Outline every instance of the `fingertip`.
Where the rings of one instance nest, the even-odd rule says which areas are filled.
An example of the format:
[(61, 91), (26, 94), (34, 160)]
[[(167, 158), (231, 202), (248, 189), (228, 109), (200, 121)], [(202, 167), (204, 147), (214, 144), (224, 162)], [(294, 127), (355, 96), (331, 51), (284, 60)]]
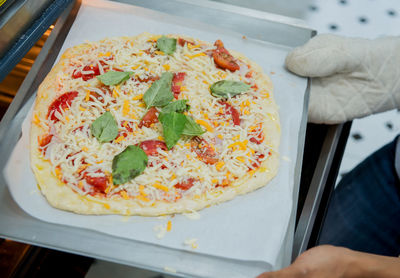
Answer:
[(323, 77), (332, 75), (339, 72), (352, 70), (359, 64), (359, 59), (355, 55), (351, 55), (353, 47), (351, 42), (348, 38), (327, 34), (325, 35), (320, 35), (313, 38), (304, 45), (293, 49), (287, 56), (285, 60), (285, 64), (288, 70), (298, 75), (306, 77)]

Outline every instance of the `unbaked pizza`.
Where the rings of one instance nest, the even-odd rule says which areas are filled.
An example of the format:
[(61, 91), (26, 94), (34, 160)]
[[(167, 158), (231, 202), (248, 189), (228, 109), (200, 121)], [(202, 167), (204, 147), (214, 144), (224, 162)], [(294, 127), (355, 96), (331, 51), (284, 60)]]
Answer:
[(152, 216), (193, 211), (228, 200), (266, 185), (278, 172), (280, 129), (278, 110), (273, 98), (271, 81), (259, 66), (239, 53), (225, 48), (224, 43), (218, 40), (213, 44), (196, 39), (177, 35), (156, 35), (144, 33), (135, 37), (108, 38), (101, 41), (85, 43), (68, 49), (53, 68), (39, 88), (32, 117), (31, 134), (31, 165), (41, 192), (54, 207), (83, 214), (115, 214)]

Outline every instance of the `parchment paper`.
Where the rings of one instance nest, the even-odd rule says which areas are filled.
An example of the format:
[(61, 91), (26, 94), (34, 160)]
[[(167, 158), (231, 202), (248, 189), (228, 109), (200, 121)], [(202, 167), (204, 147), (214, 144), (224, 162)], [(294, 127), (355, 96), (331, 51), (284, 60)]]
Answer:
[[(238, 267), (242, 263), (248, 267), (254, 265), (254, 273), (248, 272), (249, 276), (255, 275), (262, 269), (274, 269), (286, 233), (293, 203), (294, 171), (297, 154), (299, 128), (303, 109), (306, 80), (288, 73), (284, 68), (284, 60), (289, 49), (283, 46), (243, 38), (241, 34), (198, 23), (133, 6), (103, 1), (84, 1), (60, 53), (59, 57), (66, 48), (82, 43), (86, 40), (93, 41), (115, 36), (133, 36), (145, 31), (158, 34), (183, 34), (211, 42), (221, 38), (227, 48), (239, 51), (260, 65), (273, 81), (275, 98), (280, 108), (282, 135), (280, 149), (281, 163), (278, 175), (266, 186), (256, 191), (228, 202), (202, 210), (200, 219), (193, 220), (181, 215), (163, 219), (147, 217), (99, 216), (85, 216), (59, 210), (51, 207), (37, 189), (35, 179), (30, 169), (29, 156), (29, 133), (31, 117), (30, 112), (22, 125), (23, 134), (15, 148), (5, 169), (5, 174), (12, 196), (21, 208), (32, 216), (48, 222), (90, 229), (116, 236), (163, 246), (171, 248), (168, 256), (175, 256), (178, 262), (182, 253), (173, 250), (186, 250), (225, 259), (239, 260)], [(172, 231), (166, 233), (164, 238), (158, 239), (153, 229), (156, 225), (165, 225), (170, 218), (172, 222)], [(197, 238), (198, 248), (194, 249), (183, 244), (188, 238)], [(210, 265), (213, 271), (209, 276), (220, 277), (219, 273), (226, 273)], [(193, 268), (195, 274), (196, 261), (192, 266), (186, 262), (185, 269)], [(153, 259), (152, 256), (144, 252), (149, 258), (149, 265)], [(173, 267), (179, 272), (179, 264)], [(171, 257), (164, 261), (171, 262)]]

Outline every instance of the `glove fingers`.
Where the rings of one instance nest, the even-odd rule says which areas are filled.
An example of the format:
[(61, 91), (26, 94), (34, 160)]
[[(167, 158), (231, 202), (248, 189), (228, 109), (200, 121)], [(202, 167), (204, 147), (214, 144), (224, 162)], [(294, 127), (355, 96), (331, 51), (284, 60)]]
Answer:
[(371, 111), (366, 102), (364, 101), (361, 86), (352, 86), (348, 80), (339, 76), (332, 76), (334, 77), (322, 78), (316, 78), (312, 80), (312, 85), (310, 95), (308, 121), (314, 123), (335, 124), (345, 122), (356, 117), (361, 117), (371, 114)]
[(354, 51), (354, 49), (360, 49), (353, 44), (360, 42), (356, 39), (350, 39), (333, 35), (320, 35), (315, 37), (304, 45), (295, 49), (287, 55), (285, 63), (289, 70), (301, 76), (316, 77), (323, 77), (332, 75), (338, 73), (350, 72), (355, 70), (360, 66), (361, 60), (361, 51)]

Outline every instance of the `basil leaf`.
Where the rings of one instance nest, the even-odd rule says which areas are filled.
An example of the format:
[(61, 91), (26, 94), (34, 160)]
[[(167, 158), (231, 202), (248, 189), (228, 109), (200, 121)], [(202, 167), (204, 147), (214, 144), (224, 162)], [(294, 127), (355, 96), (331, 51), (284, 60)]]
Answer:
[(227, 80), (224, 80), (216, 82), (210, 87), (211, 93), (214, 97), (226, 98), (235, 96), (244, 92), (248, 90), (251, 86), (242, 82), (238, 81)]
[(189, 110), (190, 109), (190, 105), (186, 104), (188, 100), (186, 100), (182, 99), (184, 100), (179, 100), (172, 102), (171, 102), (162, 108), (162, 113), (166, 113), (177, 112), (182, 113)]
[(112, 173), (113, 183), (116, 185), (122, 184), (127, 182), (139, 175), (144, 171), (146, 167), (148, 162), (148, 158), (146, 154), (139, 146), (129, 145), (126, 149), (117, 155), (113, 158), (112, 167)]
[(143, 99), (145, 103), (147, 108), (154, 106), (164, 106), (168, 104), (174, 97), (171, 88), (172, 81), (173, 75), (171, 72), (164, 72), (161, 76), (159, 80), (155, 81), (148, 90), (144, 93)]
[(134, 73), (129, 71), (128, 72), (110, 71), (107, 72), (101, 75), (98, 75), (97, 78), (99, 80), (104, 84), (109, 86), (110, 85), (116, 85), (121, 83), (129, 79), (130, 75), (130, 74)]
[(186, 120), (187, 120), (183, 131), (182, 134), (192, 136), (198, 136), (204, 134), (206, 131), (201, 128), (199, 124), (196, 123), (194, 119), (190, 116), (187, 116), (186, 114)]
[(157, 48), (165, 53), (169, 55), (175, 52), (176, 48), (176, 44), (177, 40), (174, 38), (169, 38), (165, 36), (163, 36), (157, 40)]
[(170, 149), (177, 143), (181, 136), (187, 121), (186, 116), (180, 113), (172, 112), (170, 113), (161, 113), (158, 118), (161, 123), (162, 122), (164, 139), (168, 149)]
[(91, 124), (90, 128), (92, 135), (96, 137), (99, 142), (102, 143), (111, 141), (117, 137), (118, 133), (118, 125), (112, 114), (108, 111), (104, 113), (99, 117)]

